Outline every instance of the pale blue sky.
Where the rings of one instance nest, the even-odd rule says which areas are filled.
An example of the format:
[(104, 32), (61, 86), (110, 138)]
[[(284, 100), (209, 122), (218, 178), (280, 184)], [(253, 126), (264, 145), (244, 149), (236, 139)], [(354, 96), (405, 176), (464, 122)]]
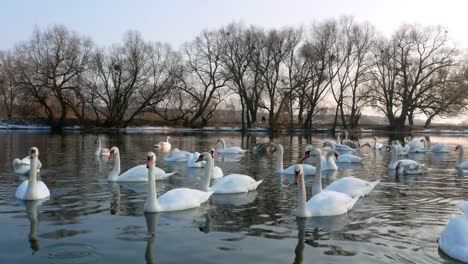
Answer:
[(0, 50), (10, 49), (19, 41), (28, 39), (35, 26), (43, 28), (56, 24), (63, 24), (72, 29), (90, 37), (99, 45), (105, 45), (120, 41), (124, 32), (130, 29), (141, 31), (146, 39), (157, 41), (168, 42), (177, 47), (184, 42), (190, 40), (205, 28), (212, 29), (236, 21), (268, 27), (279, 27), (289, 25), (309, 25), (312, 21), (344, 15), (354, 15), (358, 20), (371, 22), (380, 31), (388, 35), (403, 22), (426, 24), (440, 24), (448, 28), (451, 38), (457, 41), (460, 47), (468, 48), (468, 0), (390, 0), (386, 1), (372, 0), (289, 0), (285, 1), (275, 0), (184, 0), (161, 1), (155, 0), (79, 0), (72, 1), (58, 0), (6, 0), (1, 3), (0, 16)]

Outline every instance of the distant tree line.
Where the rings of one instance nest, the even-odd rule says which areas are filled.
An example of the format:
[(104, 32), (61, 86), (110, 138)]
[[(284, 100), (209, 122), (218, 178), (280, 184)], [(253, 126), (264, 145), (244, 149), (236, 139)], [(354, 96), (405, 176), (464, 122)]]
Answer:
[(145, 40), (139, 32), (131, 31), (124, 35), (122, 42), (100, 48), (90, 39), (59, 25), (43, 30), (36, 29), (29, 40), (18, 44), (12, 49), (0, 53), (0, 95), (6, 116), (33, 114), (45, 119), (55, 128), (62, 128), (70, 115), (81, 123), (92, 121), (98, 125), (111, 127), (128, 125), (142, 114), (151, 113), (166, 121), (182, 123), (187, 126), (207, 125), (217, 109), (229, 102), (238, 102), (243, 129), (255, 127), (260, 113), (266, 113), (269, 127), (294, 126), (306, 129), (312, 129), (314, 119), (330, 101), (334, 100), (335, 114), (333, 128), (340, 126), (347, 129), (357, 129), (363, 110), (372, 108), (386, 115), (390, 128), (403, 129), (406, 124), (412, 125), (416, 116), (427, 116), (426, 127), (435, 118), (453, 117), (465, 111), (468, 94), (468, 70), (465, 53), (449, 40), (447, 31), (438, 26), (403, 25), (390, 37), (381, 36), (370, 23), (359, 23), (352, 17), (344, 17), (317, 22), (306, 28), (293, 28), (269, 29), (233, 23), (215, 30), (201, 32), (195, 39), (184, 44), (178, 51), (169, 45)]

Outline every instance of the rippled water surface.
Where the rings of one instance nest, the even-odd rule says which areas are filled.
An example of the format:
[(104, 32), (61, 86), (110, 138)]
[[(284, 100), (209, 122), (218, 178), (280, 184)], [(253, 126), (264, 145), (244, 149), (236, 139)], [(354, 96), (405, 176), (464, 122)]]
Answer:
[[(385, 151), (377, 152), (366, 148), (357, 154), (365, 158), (361, 165), (339, 165), (339, 170), (324, 177), (324, 186), (342, 177), (351, 175), (368, 180), (382, 180), (369, 196), (361, 198), (351, 212), (344, 216), (298, 219), (294, 215), (297, 193), (292, 176), (281, 176), (274, 173), (274, 156), (249, 153), (239, 157), (218, 157), (217, 164), (226, 173), (242, 173), (264, 181), (255, 192), (236, 195), (215, 195), (200, 208), (172, 213), (146, 214), (142, 210), (147, 188), (146, 183), (111, 183), (106, 180), (112, 166), (111, 160), (94, 158), (95, 135), (74, 133), (59, 135), (25, 132), (0, 132), (0, 143), (0, 263), (238, 263), (456, 263), (438, 250), (437, 240), (442, 229), (453, 214), (458, 214), (454, 205), (457, 200), (468, 199), (466, 188), (468, 181), (464, 174), (454, 170), (456, 156), (453, 152), (441, 155), (415, 154), (411, 158), (425, 163), (432, 169), (425, 175), (396, 177), (394, 172), (387, 170), (388, 156)], [(319, 135), (309, 138), (299, 135), (269, 136), (265, 134), (248, 134), (243, 137), (238, 133), (171, 134), (172, 146), (189, 151), (204, 151), (214, 144), (219, 136), (223, 136), (228, 144), (250, 148), (254, 142), (266, 142), (272, 139), (285, 147), (284, 165), (288, 166), (296, 162), (308, 142), (320, 147), (327, 136)], [(51, 198), (46, 201), (24, 203), (14, 197), (17, 186), (26, 178), (14, 176), (11, 160), (24, 157), (32, 145), (38, 146), (43, 167), (41, 177), (51, 191)], [(120, 148), (123, 170), (143, 163), (153, 144), (165, 139), (166, 134), (144, 133), (100, 135), (106, 146), (116, 145)], [(164, 152), (156, 152), (158, 158), (157, 165), (168, 171), (178, 170), (178, 174), (166, 181), (157, 181), (158, 195), (177, 187), (197, 188), (204, 169), (187, 169), (184, 163), (163, 163)], [(461, 144), (468, 148), (468, 138), (456, 136), (437, 136), (430, 139), (434, 142), (446, 142), (453, 150), (456, 144)], [(371, 135), (363, 135), (361, 142), (371, 142)], [(385, 136), (378, 136), (379, 142), (386, 143), (390, 139)], [(308, 196), (312, 182), (311, 177), (307, 179)]]

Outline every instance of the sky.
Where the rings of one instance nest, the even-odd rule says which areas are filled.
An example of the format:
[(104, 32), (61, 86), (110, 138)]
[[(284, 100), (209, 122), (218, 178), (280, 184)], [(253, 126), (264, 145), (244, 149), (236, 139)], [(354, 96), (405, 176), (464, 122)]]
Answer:
[(92, 38), (99, 47), (121, 41), (123, 34), (129, 30), (141, 31), (145, 39), (170, 43), (176, 48), (185, 42), (191, 40), (204, 29), (215, 29), (232, 22), (241, 22), (248, 25), (253, 24), (267, 28), (289, 26), (307, 26), (313, 22), (329, 18), (336, 18), (342, 15), (352, 15), (359, 21), (367, 21), (375, 25), (377, 30), (388, 36), (403, 23), (417, 23), (425, 25), (441, 25), (446, 28), (451, 39), (455, 41), (460, 48), (468, 48), (468, 0), (354, 0), (202, 0), (169, 0), (165, 1), (155, 0), (82, 0), (68, 1), (58, 0), (6, 0), (2, 2), (0, 13), (0, 50), (10, 49), (17, 43), (29, 39), (35, 27), (43, 29), (59, 23), (75, 31)]

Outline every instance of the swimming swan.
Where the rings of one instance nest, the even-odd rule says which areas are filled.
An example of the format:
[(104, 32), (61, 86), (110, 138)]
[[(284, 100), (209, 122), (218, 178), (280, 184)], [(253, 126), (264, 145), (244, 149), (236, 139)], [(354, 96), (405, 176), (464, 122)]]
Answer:
[(147, 155), (147, 166), (148, 195), (144, 205), (144, 212), (152, 212), (173, 211), (184, 210), (198, 207), (202, 204), (206, 202), (213, 193), (211, 190), (207, 192), (186, 188), (180, 188), (169, 190), (158, 198), (156, 190), (156, 180), (155, 176), (157, 172), (155, 169), (156, 157), (155, 153), (149, 152)]
[(213, 159), (211, 154), (207, 152), (203, 152), (200, 156), (198, 160), (199, 162), (203, 160), (207, 162), (205, 169), (203, 181), (202, 190), (207, 191), (214, 191), (214, 193), (220, 194), (239, 193), (243, 193), (255, 190), (258, 186), (263, 180), (256, 181), (251, 177), (246, 175), (240, 174), (229, 174), (218, 180), (210, 187), (210, 182), (213, 164)]
[[(20, 184), (16, 192), (15, 197), (22, 200), (37, 200), (49, 197), (50, 196), (50, 192), (46, 184), (39, 180), (37, 180), (37, 170), (30, 170), (29, 175), (29, 179)], [(38, 161), (39, 151), (36, 147), (32, 147), (30, 150), (31, 167), (37, 167)]]
[(110, 150), (107, 148), (102, 148), (101, 143), (101, 141), (99, 137), (98, 137), (95, 142), (97, 145), (96, 151), (95, 152), (95, 156), (109, 156), (110, 154)]
[(459, 169), (464, 170), (468, 170), (468, 161), (464, 161), (464, 149), (462, 145), (457, 145), (455, 149), (456, 152), (458, 152), (458, 155), (456, 163), (456, 168)]
[(242, 154), (247, 152), (247, 150), (245, 150), (239, 147), (230, 147), (226, 148), (225, 140), (223, 138), (219, 138), (216, 143), (216, 144), (221, 143), (222, 147), (222, 148), (217, 150), (218, 153), (221, 154)]
[[(275, 166), (276, 170), (274, 171), (277, 173), (285, 174), (294, 175), (295, 173), (294, 165), (291, 166), (285, 169), (283, 169), (283, 159), (284, 149), (282, 145), (278, 143), (273, 152), (276, 153), (276, 157)], [(317, 169), (313, 166), (308, 164), (304, 164), (302, 165), (304, 172), (305, 175), (314, 175)]]
[[(128, 170), (121, 174), (120, 173), (121, 170), (120, 165), (120, 153), (118, 147), (111, 147), (109, 159), (114, 158), (113, 163), (113, 168), (108, 177), (108, 181), (129, 181), (127, 182), (134, 181), (148, 181), (148, 170), (146, 165), (138, 165)], [(155, 167), (154, 170), (156, 180), (164, 180), (177, 173), (175, 172), (167, 173), (163, 170), (159, 168)]]
[(462, 215), (456, 216), (449, 220), (448, 224), (441, 233), (438, 243), (440, 248), (444, 253), (453, 258), (459, 260), (463, 262), (468, 263), (468, 217), (468, 202), (462, 201), (457, 204), (458, 209), (463, 212)]

